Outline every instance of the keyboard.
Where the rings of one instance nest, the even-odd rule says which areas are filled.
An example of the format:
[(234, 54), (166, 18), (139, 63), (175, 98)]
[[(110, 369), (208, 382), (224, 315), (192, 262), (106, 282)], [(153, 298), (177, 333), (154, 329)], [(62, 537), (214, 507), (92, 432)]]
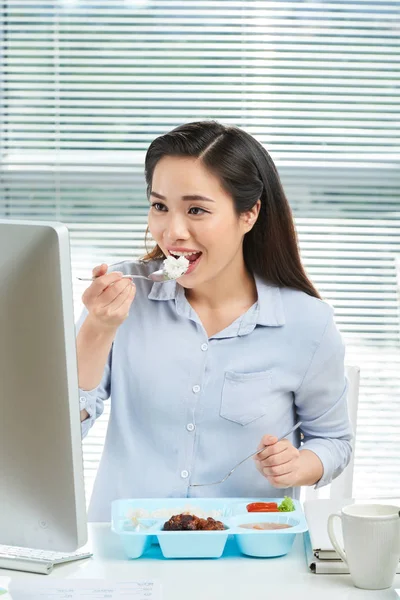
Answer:
[(54, 565), (83, 559), (91, 557), (93, 553), (86, 551), (79, 551), (72, 553), (64, 553), (20, 547), (3, 545), (0, 544), (0, 569), (7, 569), (23, 571), (42, 574), (49, 574), (53, 569)]

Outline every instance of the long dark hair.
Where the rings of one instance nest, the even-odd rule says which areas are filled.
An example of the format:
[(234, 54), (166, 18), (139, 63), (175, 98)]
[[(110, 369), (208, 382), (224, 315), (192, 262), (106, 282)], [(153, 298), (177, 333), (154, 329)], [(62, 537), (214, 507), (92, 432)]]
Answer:
[[(250, 135), (238, 128), (225, 126), (215, 121), (204, 121), (185, 124), (174, 129), (170, 132), (155, 139), (148, 148), (145, 160), (145, 172), (148, 196), (150, 194), (154, 170), (159, 160), (165, 156), (198, 157), (208, 169), (219, 178), (224, 188), (232, 197), (238, 215), (251, 209), (260, 198), (261, 204), (258, 218), (252, 229), (245, 235), (243, 245), (244, 260), (249, 271), (270, 283), (299, 290), (320, 299), (320, 295), (307, 276), (301, 261), (292, 213), (286, 197), (275, 165), (267, 151)], [(161, 249), (157, 246), (145, 256), (144, 260), (165, 258)]]

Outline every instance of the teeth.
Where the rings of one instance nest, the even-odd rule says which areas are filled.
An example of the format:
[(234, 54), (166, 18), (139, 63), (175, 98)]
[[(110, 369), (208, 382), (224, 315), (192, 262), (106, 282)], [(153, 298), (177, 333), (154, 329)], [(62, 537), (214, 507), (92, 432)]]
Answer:
[(169, 253), (175, 256), (188, 256), (196, 254), (198, 254), (198, 252), (182, 252), (174, 251)]

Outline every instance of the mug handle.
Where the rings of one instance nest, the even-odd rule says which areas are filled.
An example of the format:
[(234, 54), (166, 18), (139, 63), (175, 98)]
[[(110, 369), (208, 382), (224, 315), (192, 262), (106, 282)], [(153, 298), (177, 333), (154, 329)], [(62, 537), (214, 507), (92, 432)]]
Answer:
[(328, 518), (328, 532), (330, 540), (334, 548), (345, 564), (348, 564), (344, 550), (340, 546), (337, 540), (334, 530), (334, 519), (338, 517), (342, 523), (342, 518), (340, 513), (333, 513)]

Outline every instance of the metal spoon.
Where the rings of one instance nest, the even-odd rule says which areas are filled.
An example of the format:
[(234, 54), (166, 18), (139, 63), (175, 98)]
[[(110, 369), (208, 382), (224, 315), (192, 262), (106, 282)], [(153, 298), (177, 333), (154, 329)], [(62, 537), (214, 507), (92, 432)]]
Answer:
[[(264, 448), (259, 449), (254, 452), (245, 458), (237, 464), (233, 468), (222, 480), (211, 483), (194, 484), (190, 484), (189, 487), (195, 487), (210, 486), (220, 484), (226, 481), (235, 470), (242, 464), (250, 458), (260, 453), (265, 450), (265, 446)], [(290, 434), (300, 427), (303, 422), (299, 421), (287, 432), (283, 436), (279, 437), (276, 443), (287, 437)]]
[[(123, 275), (122, 278), (126, 278), (131, 279), (139, 278), (155, 282), (159, 282), (164, 283), (173, 280), (177, 279), (183, 275), (184, 273), (174, 278), (167, 275), (163, 268), (159, 270), (155, 271), (148, 276), (140, 275)], [(77, 277), (78, 280), (83, 281), (93, 281), (96, 279), (95, 277), (91, 278), (85, 278)], [(108, 268), (121, 264), (121, 262), (110, 264)], [(122, 261), (125, 263), (130, 261)]]
[[(149, 276), (137, 275), (123, 275), (122, 278), (126, 278), (131, 279), (139, 278), (149, 280), (155, 282), (165, 282), (177, 279), (183, 275), (180, 275), (176, 278), (172, 278), (168, 277), (162, 269), (152, 272)], [(98, 278), (92, 277), (94, 278), (85, 278), (77, 277), (78, 280), (83, 281), (93, 281)]]

